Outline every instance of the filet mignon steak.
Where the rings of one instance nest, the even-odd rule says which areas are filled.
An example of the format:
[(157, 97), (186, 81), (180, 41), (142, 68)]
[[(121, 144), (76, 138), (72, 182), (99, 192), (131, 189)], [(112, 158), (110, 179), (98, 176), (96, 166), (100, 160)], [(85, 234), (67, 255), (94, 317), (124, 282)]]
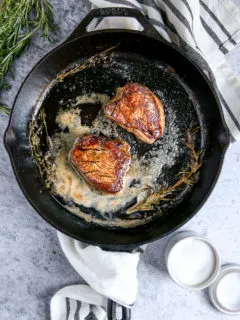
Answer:
[(151, 144), (163, 135), (165, 123), (164, 110), (161, 100), (148, 89), (147, 87), (137, 83), (130, 83), (117, 90), (116, 96), (107, 103), (104, 107), (105, 116), (115, 122), (120, 126), (135, 135), (140, 140), (146, 143)]
[(103, 136), (99, 136), (90, 134), (77, 139), (69, 155), (70, 161), (79, 174), (83, 177), (88, 184), (102, 192), (111, 193), (119, 192), (123, 186), (123, 180), (124, 176), (128, 170), (131, 161), (130, 146), (128, 143), (119, 139), (110, 139)]

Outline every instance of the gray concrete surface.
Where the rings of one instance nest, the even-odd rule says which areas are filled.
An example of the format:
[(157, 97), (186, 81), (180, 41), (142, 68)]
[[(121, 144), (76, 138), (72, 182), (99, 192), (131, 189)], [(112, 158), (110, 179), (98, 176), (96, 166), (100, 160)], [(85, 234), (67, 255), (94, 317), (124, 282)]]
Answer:
[[(2, 143), (0, 143), (0, 287), (0, 320), (12, 319), (23, 320), (44, 320), (49, 319), (49, 302), (52, 295), (59, 289), (66, 285), (82, 283), (81, 279), (68, 263), (60, 248), (55, 230), (44, 221), (33, 209), (29, 204), (22, 193), (14, 177), (7, 154)], [(138, 320), (207, 320), (223, 320), (230, 319), (230, 317), (220, 313), (213, 308), (209, 302), (207, 291), (189, 292), (175, 285), (167, 275), (163, 257), (163, 248), (167, 240), (166, 238), (149, 244), (139, 266), (139, 291), (137, 301), (133, 309), (133, 319)], [(194, 218), (181, 229), (184, 230), (193, 230), (208, 237), (214, 242), (220, 252), (223, 263), (231, 262), (240, 263), (240, 148), (240, 143), (235, 143), (228, 150), (221, 175), (217, 185), (206, 204)], [(14, 65), (16, 77), (12, 84), (12, 89), (4, 94), (5, 101), (11, 104), (24, 78), (39, 59), (47, 52), (56, 45), (43, 42), (37, 37), (34, 42)], [(65, 1), (53, 0), (59, 32), (58, 39), (65, 39), (70, 33), (89, 9), (88, 2), (71, 0)], [(228, 58), (236, 72), (240, 75), (240, 45), (228, 54)], [(8, 121), (7, 117), (0, 113), (0, 137), (2, 137)]]

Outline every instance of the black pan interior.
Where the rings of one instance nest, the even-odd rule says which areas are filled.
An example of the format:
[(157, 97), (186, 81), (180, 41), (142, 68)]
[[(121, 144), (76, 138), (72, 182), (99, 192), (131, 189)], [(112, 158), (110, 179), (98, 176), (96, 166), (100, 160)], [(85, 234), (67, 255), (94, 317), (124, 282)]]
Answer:
[[(143, 84), (151, 89), (162, 101), (164, 105), (166, 123), (164, 136), (155, 143), (151, 145), (141, 142), (122, 128), (117, 127), (119, 137), (128, 142), (131, 147), (131, 154), (140, 158), (144, 157), (150, 166), (159, 166), (163, 164), (154, 162), (154, 156), (151, 151), (157, 149), (163, 149), (163, 157), (167, 156), (169, 161), (166, 160), (159, 176), (156, 188), (160, 190), (163, 185), (171, 186), (179, 179), (179, 172), (183, 172), (189, 165), (189, 151), (186, 146), (187, 132), (199, 128), (194, 135), (195, 140), (194, 149), (202, 151), (202, 159), (204, 154), (207, 135), (202, 114), (193, 93), (170, 66), (163, 62), (156, 59), (150, 59), (138, 54), (127, 53), (120, 44), (113, 52), (99, 55), (90, 66), (54, 84), (47, 94), (36, 117), (37, 123), (34, 118), (33, 125), (38, 129), (41, 125), (40, 111), (44, 110), (47, 129), (43, 127), (42, 131), (37, 133), (41, 135), (38, 151), (41, 148), (41, 159), (49, 150), (47, 133), (51, 138), (58, 132), (68, 132), (68, 129), (61, 129), (55, 120), (60, 110), (69, 110), (73, 104), (76, 109), (80, 108), (82, 124), (91, 127), (98, 114), (103, 112), (101, 104), (97, 103), (88, 103), (77, 105), (76, 100), (77, 96), (96, 94), (105, 94), (111, 98), (115, 95), (117, 88), (121, 87), (128, 83), (135, 82)], [(116, 211), (108, 207), (104, 214), (93, 208), (71, 202), (56, 194), (53, 197), (63, 205), (78, 207), (83, 212), (87, 214), (92, 223), (96, 223), (96, 219), (108, 228), (107, 220), (111, 222), (111, 227), (120, 227), (116, 222), (120, 220), (130, 221), (141, 224), (151, 219), (166, 219), (162, 216), (170, 215), (174, 208), (182, 201), (187, 198), (192, 188), (186, 187), (176, 194), (173, 200), (161, 203), (161, 211), (156, 205), (151, 212), (138, 211), (130, 215), (126, 213), (127, 209), (136, 203), (136, 197)], [(95, 131), (98, 135), (104, 134), (101, 128)], [(138, 182), (133, 178), (130, 189)], [(114, 133), (110, 133), (110, 137), (114, 139)], [(172, 164), (172, 157), (176, 158)], [(130, 227), (125, 223), (123, 227)]]
[[(171, 232), (192, 217), (204, 202), (212, 189), (218, 176), (221, 166), (225, 149), (228, 144), (228, 132), (225, 128), (216, 98), (208, 82), (201, 72), (183, 55), (170, 45), (138, 33), (123, 31), (112, 31), (110, 32), (97, 32), (62, 45), (53, 51), (38, 64), (25, 81), (15, 102), (14, 109), (5, 138), (5, 142), (11, 158), (16, 176), (25, 194), (41, 216), (57, 228), (75, 238), (90, 243), (115, 246), (141, 243), (161, 237)], [(41, 106), (49, 89), (49, 85), (64, 68), (80, 59), (85, 59), (95, 53), (121, 43), (121, 52), (127, 56), (136, 55), (144, 57), (144, 61), (155, 60), (171, 66), (187, 87), (193, 94), (193, 100), (190, 104), (199, 106), (202, 116), (206, 132), (205, 147), (205, 161), (199, 181), (186, 200), (181, 203), (168, 215), (156, 218), (146, 225), (126, 230), (122, 229), (114, 230), (100, 228), (96, 225), (83, 223), (78, 217), (70, 213), (59, 204), (50, 194), (39, 175), (38, 169), (32, 156), (29, 138), (29, 128), (33, 116)], [(119, 78), (110, 89), (110, 94), (113, 94), (114, 89), (118, 84)], [(145, 78), (143, 82), (147, 85), (154, 73), (149, 77)], [(64, 96), (70, 94), (65, 87)], [(152, 90), (158, 90), (153, 85)], [(51, 112), (54, 114), (54, 105)], [(142, 74), (140, 69), (138, 75)]]

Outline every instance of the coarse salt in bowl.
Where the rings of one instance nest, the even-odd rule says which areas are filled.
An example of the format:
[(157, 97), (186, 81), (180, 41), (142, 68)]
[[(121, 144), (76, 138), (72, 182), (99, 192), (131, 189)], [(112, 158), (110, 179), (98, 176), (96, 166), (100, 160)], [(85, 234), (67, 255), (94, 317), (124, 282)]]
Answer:
[(210, 297), (213, 304), (216, 308), (223, 312), (227, 314), (236, 315), (240, 315), (240, 265), (227, 265), (222, 268), (215, 282), (210, 286), (209, 291)]
[(195, 290), (203, 289), (209, 286), (216, 278), (220, 269), (220, 259), (217, 251), (208, 240), (192, 233), (186, 232), (181, 232), (175, 236), (170, 240), (166, 250), (166, 263), (170, 275), (175, 282), (186, 289)]

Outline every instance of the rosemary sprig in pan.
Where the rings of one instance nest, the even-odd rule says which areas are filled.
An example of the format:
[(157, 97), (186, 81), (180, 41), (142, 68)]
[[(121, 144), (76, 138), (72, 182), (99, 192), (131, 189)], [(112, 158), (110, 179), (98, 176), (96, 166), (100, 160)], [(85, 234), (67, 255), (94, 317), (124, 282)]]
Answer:
[(172, 185), (168, 187), (162, 187), (160, 190), (153, 192), (153, 188), (151, 186), (147, 186), (145, 190), (148, 191), (148, 196), (142, 201), (131, 207), (127, 210), (127, 214), (131, 214), (137, 211), (152, 211), (154, 206), (161, 207), (161, 201), (167, 201), (172, 200), (172, 196), (173, 192), (180, 191), (184, 185), (190, 187), (191, 187), (197, 182), (199, 174), (199, 170), (202, 166), (201, 155), (201, 151), (196, 151), (194, 148), (194, 137), (195, 133), (200, 129), (196, 128), (191, 131), (187, 131), (186, 147), (188, 148), (189, 154), (189, 164), (185, 171), (180, 173), (180, 178), (177, 182)]
[[(0, 7), (0, 89), (9, 88), (9, 87), (4, 81), (6, 74), (11, 71), (11, 66), (15, 57), (20, 56), (24, 49), (27, 47), (35, 33), (40, 30), (42, 31), (42, 37), (46, 37), (50, 40), (50, 32), (54, 30), (53, 15), (52, 7), (48, 0), (2, 0)], [(0, 110), (8, 114), (11, 111), (0, 102)]]
[(106, 49), (105, 50), (98, 53), (97, 53), (84, 61), (82, 64), (78, 65), (74, 68), (64, 73), (62, 73), (56, 77), (56, 80), (59, 81), (63, 81), (63, 79), (71, 75), (75, 74), (75, 73), (83, 70), (91, 66), (93, 62), (96, 62), (96, 59), (104, 54), (113, 50), (117, 47), (119, 46), (117, 45), (116, 45)]
[(45, 183), (46, 188), (50, 188), (51, 186), (51, 182), (50, 184), (49, 177), (51, 176), (54, 169), (52, 165), (47, 161), (47, 157), (43, 155), (40, 145), (41, 145), (43, 133), (44, 133), (46, 137), (46, 141), (48, 145), (48, 150), (51, 145), (51, 141), (48, 132), (45, 116), (45, 111), (42, 107), (39, 112), (38, 118), (36, 122), (30, 127), (30, 138), (32, 150), (32, 154), (33, 154), (36, 161), (35, 162), (38, 167), (39, 171), (41, 177)]

